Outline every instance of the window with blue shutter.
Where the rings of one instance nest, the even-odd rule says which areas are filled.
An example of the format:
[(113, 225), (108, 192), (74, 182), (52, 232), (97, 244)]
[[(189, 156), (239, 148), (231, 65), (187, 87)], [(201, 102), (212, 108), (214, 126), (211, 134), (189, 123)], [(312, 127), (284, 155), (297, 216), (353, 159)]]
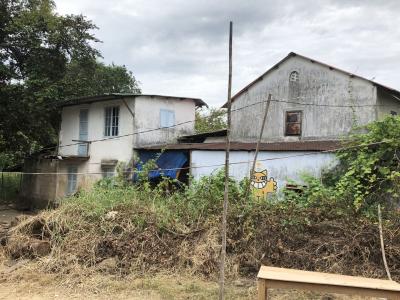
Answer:
[(76, 190), (77, 186), (77, 176), (78, 170), (77, 166), (69, 166), (68, 169), (67, 185), (67, 189), (66, 194), (69, 195), (73, 194)]
[(171, 110), (161, 109), (160, 112), (160, 127), (166, 128), (171, 127), (175, 125), (175, 112)]
[[(87, 141), (88, 139), (88, 109), (82, 109), (80, 110), (79, 121), (79, 140), (83, 141)], [(83, 143), (78, 145), (78, 155), (81, 156), (88, 156), (88, 145), (87, 143)]]

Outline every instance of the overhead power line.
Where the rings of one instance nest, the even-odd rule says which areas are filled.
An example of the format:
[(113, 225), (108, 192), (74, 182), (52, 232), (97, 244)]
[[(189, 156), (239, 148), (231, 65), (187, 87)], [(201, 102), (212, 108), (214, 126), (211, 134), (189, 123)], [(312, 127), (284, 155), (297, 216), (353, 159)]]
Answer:
[[(87, 143), (92, 143), (113, 140), (126, 137), (135, 135), (148, 133), (160, 130), (171, 129), (183, 125), (193, 123), (197, 120), (189, 120), (187, 121), (178, 123), (170, 126), (160, 127), (138, 131), (117, 136), (108, 137), (104, 138), (87, 141), (81, 141), (73, 143), (63, 145), (59, 145), (59, 148), (73, 146), (82, 144)], [(300, 105), (321, 107), (344, 108), (369, 107), (382, 106), (384, 105), (337, 105), (329, 104), (307, 103), (294, 101), (275, 99), (271, 99), (271, 102), (280, 103), (286, 103)], [(268, 100), (263, 100), (257, 102), (240, 107), (232, 110), (232, 112), (236, 112), (256, 105), (266, 103)], [(53, 147), (47, 147), (40, 149), (42, 150), (53, 149)]]
[[(371, 146), (390, 142), (392, 140), (382, 140), (384, 141), (370, 143), (361, 145), (357, 145), (353, 146), (336, 148), (332, 149), (299, 154), (267, 158), (263, 159), (259, 159), (256, 161), (272, 161), (293, 158), (308, 156), (323, 153), (331, 153), (339, 151)], [(3, 172), (3, 173), (33, 175), (66, 175), (70, 174), (83, 175), (100, 175), (106, 172), (95, 172), (71, 173), (49, 172)], [(216, 164), (204, 165), (173, 168), (155, 169), (149, 171), (166, 171), (194, 169), (207, 168), (217, 167), (221, 167), (225, 166), (225, 163)], [(229, 165), (247, 164), (253, 162), (253, 160), (245, 160), (247, 161), (230, 162)], [(132, 171), (127, 171), (121, 172), (128, 174), (142, 173), (147, 171), (139, 170), (134, 170)], [(206, 150), (199, 150), (202, 151), (208, 151)]]

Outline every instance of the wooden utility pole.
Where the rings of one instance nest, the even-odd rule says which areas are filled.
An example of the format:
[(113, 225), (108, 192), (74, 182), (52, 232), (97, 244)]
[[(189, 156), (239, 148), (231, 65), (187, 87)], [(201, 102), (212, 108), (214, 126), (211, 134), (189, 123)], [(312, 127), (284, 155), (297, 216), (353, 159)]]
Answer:
[(272, 95), (270, 94), (269, 93), (264, 114), (261, 126), (259, 137), (257, 141), (254, 158), (252, 165), (252, 167), (250, 173), (250, 178), (249, 183), (247, 186), (245, 197), (247, 199), (249, 195), (251, 183), (251, 178), (255, 170), (255, 167), (258, 155), (259, 149), (263, 134), (266, 121), (268, 113)]
[(220, 300), (224, 299), (225, 268), (226, 247), (227, 231), (227, 215), (229, 199), (228, 200), (229, 186), (229, 164), (230, 142), (231, 115), (231, 96), (232, 74), (232, 31), (233, 25), (231, 20), (229, 30), (229, 75), (228, 80), (227, 113), (227, 130), (226, 141), (225, 164), (225, 174), (224, 197), (223, 203), (222, 224), (222, 243), (220, 261), (220, 267), (219, 298)]
[(385, 247), (383, 237), (382, 219), (381, 214), (381, 208), (379, 203), (378, 206), (378, 212), (379, 230), (380, 240), (382, 257), (385, 269), (389, 280), (392, 280), (389, 268), (387, 263), (385, 251)]

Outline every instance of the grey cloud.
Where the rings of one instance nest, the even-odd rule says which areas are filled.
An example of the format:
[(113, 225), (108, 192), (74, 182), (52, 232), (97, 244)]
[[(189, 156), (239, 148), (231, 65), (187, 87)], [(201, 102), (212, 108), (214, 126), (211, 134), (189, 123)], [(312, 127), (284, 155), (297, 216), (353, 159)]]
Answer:
[(400, 1), (391, 0), (383, 2), (376, 0), (324, 0), (272, 1), (252, 0), (246, 1), (232, 0), (217, 1), (173, 0), (168, 1), (154, 0), (96, 0), (55, 0), (60, 13), (82, 13), (95, 22), (100, 28), (96, 34), (104, 42), (98, 45), (107, 63), (113, 62), (127, 65), (141, 82), (144, 92), (200, 97), (213, 105), (219, 105), (226, 101), (228, 21), (234, 21), (234, 91), (237, 91), (291, 51), (295, 51), (325, 62), (370, 78), (375, 76), (377, 81), (400, 89), (400, 79), (397, 75), (396, 69), (400, 68), (399, 51), (400, 30), (397, 21), (397, 12), (400, 8)]

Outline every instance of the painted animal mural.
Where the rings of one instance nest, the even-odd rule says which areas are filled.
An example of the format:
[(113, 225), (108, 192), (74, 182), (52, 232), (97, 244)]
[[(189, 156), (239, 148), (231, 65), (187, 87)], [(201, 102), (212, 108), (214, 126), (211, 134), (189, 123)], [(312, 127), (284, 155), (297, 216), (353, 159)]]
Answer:
[(276, 192), (277, 188), (277, 182), (271, 177), (268, 181), (268, 173), (266, 169), (258, 172), (254, 172), (251, 177), (251, 184), (253, 193), (258, 199), (266, 197), (268, 193), (272, 193)]

